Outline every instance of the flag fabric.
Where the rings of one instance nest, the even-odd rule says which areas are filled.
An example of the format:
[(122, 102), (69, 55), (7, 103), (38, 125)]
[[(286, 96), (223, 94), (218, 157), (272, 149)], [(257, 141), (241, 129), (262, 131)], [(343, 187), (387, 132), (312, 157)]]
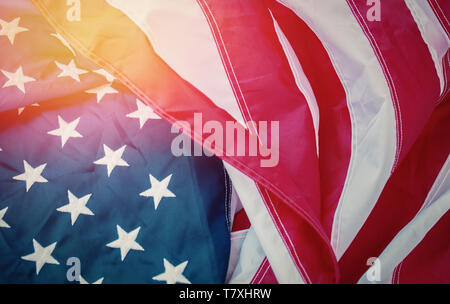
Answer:
[(0, 111), (0, 283), (224, 283), (227, 269), (230, 243), (228, 210), (230, 202), (229, 181), (220, 159), (208, 157), (175, 157), (171, 152), (171, 143), (176, 134), (172, 133), (170, 124), (161, 118), (109, 73), (87, 60), (69, 45), (64, 38), (56, 33), (30, 1), (3, 1), (0, 5)]
[[(322, 0), (226, 0), (147, 0), (82, 0), (69, 3), (52, 0), (32, 0), (34, 4), (69, 49), (78, 52), (129, 90), (142, 103), (138, 108), (145, 106), (221, 159), (232, 183), (230, 210), (230, 250), (226, 279), (230, 283), (418, 283), (450, 283), (449, 219), (450, 197), (450, 110), (449, 105), (450, 11), (449, 2), (444, 0)], [(215, 140), (213, 145), (211, 122), (225, 130), (228, 123), (233, 122), (233, 132), (244, 134), (249, 144), (256, 136), (259, 150), (273, 154), (252, 155), (250, 148), (234, 137), (226, 143)], [(14, 83), (21, 92), (32, 86), (35, 75), (16, 67), (5, 71), (5, 88)], [(2, 24), (2, 30), (11, 42), (14, 32), (19, 37), (27, 34), (11, 16), (12, 31)], [(75, 78), (82, 74), (67, 60), (56, 65)], [(84, 90), (98, 96), (111, 90), (97, 85)], [(34, 101), (24, 98), (13, 103), (18, 107), (28, 104), (31, 110)], [(63, 121), (73, 127), (78, 122), (72, 117)], [(73, 131), (72, 136), (67, 142), (80, 140)], [(41, 171), (40, 163), (27, 164)], [(122, 161), (114, 170), (125, 169)], [(34, 175), (37, 183), (45, 178)]]

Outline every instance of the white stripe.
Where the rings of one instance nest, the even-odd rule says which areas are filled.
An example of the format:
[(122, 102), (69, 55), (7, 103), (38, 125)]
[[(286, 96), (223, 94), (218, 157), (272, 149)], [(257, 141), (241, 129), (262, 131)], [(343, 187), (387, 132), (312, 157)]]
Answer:
[(275, 226), (259, 193), (255, 183), (248, 177), (230, 165), (224, 162), (225, 167), (231, 179), (254, 230), (269, 261), (275, 275), (280, 284), (287, 283), (304, 283), (302, 278), (296, 267)]
[[(265, 255), (255, 235), (255, 240), (252, 239), (254, 232), (248, 235), (249, 229), (235, 231), (230, 233), (230, 254), (226, 279), (226, 283), (229, 283), (236, 276), (239, 283), (248, 284), (250, 283), (259, 266), (255, 264), (259, 264)], [(232, 191), (231, 192), (231, 198), (229, 210), (230, 218), (230, 231), (232, 228), (236, 214), (243, 208), (239, 197), (231, 181), (230, 182)], [(243, 245), (249, 243), (252, 245)]]
[(120, 10), (132, 20), (146, 35), (156, 52), (172, 69), (211, 99), (214, 104), (228, 112), (232, 117), (242, 125), (246, 125), (228, 78), (210, 28), (206, 19), (201, 9), (195, 0), (172, 0), (168, 1), (154, 0), (143, 1), (139, 0), (106, 0), (109, 4)]
[(304, 96), (306, 100), (311, 113), (314, 127), (315, 131), (316, 142), (316, 146), (317, 154), (319, 154), (319, 118), (320, 120), (318, 104), (311, 86), (309, 81), (306, 76), (300, 62), (287, 38), (278, 24), (271, 11), (271, 15), (273, 20), (276, 33), (284, 51), (287, 58), (296, 83), (300, 91)]
[(407, 257), (439, 220), (442, 216), (446, 214), (450, 208), (450, 157), (448, 157), (425, 200), (422, 208), (410, 223), (403, 228), (383, 251), (379, 258), (381, 268), (380, 271), (380, 281), (376, 282), (369, 281), (367, 274), (373, 269), (370, 269), (360, 278), (359, 283), (367, 284), (368, 283), (391, 283), (396, 266)]
[(345, 1), (287, 0), (277, 0), (291, 9), (314, 31), (325, 47), (345, 90), (352, 124), (352, 141), (351, 158), (343, 191), (335, 214), (332, 231), (331, 243), (339, 260), (369, 215), (375, 205), (382, 190), (390, 175), (395, 159), (397, 139), (395, 113), (389, 87), (382, 69), (369, 41)]
[(445, 79), (443, 65), (443, 59), (450, 46), (450, 41), (447, 35), (443, 29), (440, 23), (429, 4), (427, 0), (404, 0), (412, 15), (421, 33), (422, 38), (427, 45), (434, 63), (440, 82), (441, 93), (443, 92), (445, 85)]
[[(233, 252), (238, 255), (236, 260), (230, 260), (235, 266), (230, 278), (226, 283), (233, 284), (250, 284), (261, 264), (265, 256), (264, 250), (262, 248), (254, 229), (251, 226), (246, 233), (245, 238), (241, 239), (232, 239), (232, 250), (240, 249), (240, 252)], [(232, 236), (236, 235), (232, 232)]]

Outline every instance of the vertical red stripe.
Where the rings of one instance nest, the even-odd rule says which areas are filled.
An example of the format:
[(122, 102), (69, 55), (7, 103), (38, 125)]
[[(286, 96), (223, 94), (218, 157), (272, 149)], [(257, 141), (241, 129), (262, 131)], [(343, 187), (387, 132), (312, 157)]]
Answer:
[(328, 235), (330, 236), (335, 212), (346, 178), (351, 152), (351, 141), (352, 135), (350, 115), (348, 109), (345, 91), (326, 50), (314, 32), (291, 10), (276, 1), (270, 1), (271, 9), (274, 16), (293, 48), (311, 85), (318, 104), (320, 115), (319, 138), (319, 150), (320, 182), (322, 203), (321, 210), (321, 218)]
[(381, 20), (369, 22), (366, 15), (369, 8), (366, 0), (346, 0), (367, 37), (370, 41), (382, 67), (391, 90), (397, 121), (397, 151), (395, 167), (402, 161), (416, 140), (439, 101), (440, 89), (439, 79), (430, 53), (426, 44), (423, 39), (415, 21), (404, 1), (391, 0), (381, 1)]
[[(235, 90), (242, 93), (242, 107), (249, 110), (249, 119), (256, 121), (280, 121), (280, 165), (284, 170), (283, 175), (271, 176), (281, 181), (289, 179), (295, 183), (295, 187), (286, 191), (292, 199), (302, 202), (309, 212), (316, 215), (320, 214), (320, 198), (318, 162), (315, 147), (315, 136), (311, 114), (305, 98), (298, 88), (283, 49), (278, 39), (270, 12), (264, 2), (255, 0), (243, 1), (230, 0), (226, 1), (200, 0), (206, 16), (211, 24), (218, 25), (211, 28), (216, 37), (221, 37), (218, 48), (224, 58), (230, 60), (226, 67), (231, 75), (235, 75), (237, 82)], [(308, 172), (308, 178), (299, 177), (299, 172)]]

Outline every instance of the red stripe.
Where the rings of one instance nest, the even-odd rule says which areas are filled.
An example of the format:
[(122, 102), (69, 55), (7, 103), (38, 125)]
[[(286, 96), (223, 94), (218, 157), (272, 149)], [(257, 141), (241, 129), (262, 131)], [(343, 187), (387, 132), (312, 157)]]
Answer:
[(250, 222), (244, 209), (241, 209), (240, 211), (236, 213), (234, 217), (233, 222), (232, 232), (248, 229), (251, 227)]
[(399, 231), (413, 219), (425, 201), (426, 197), (449, 154), (450, 148), (450, 105), (448, 101), (441, 104), (435, 111), (426, 127), (404, 161), (389, 179), (375, 207), (359, 232), (339, 262), (342, 273), (342, 283), (356, 283), (367, 269), (366, 262), (370, 257), (378, 257)]
[(270, 265), (268, 265), (268, 266), (260, 280), (258, 284), (278, 284), (278, 282), (274, 273)]
[(250, 284), (278, 284), (278, 282), (268, 261), (267, 258), (264, 258), (263, 261), (257, 271)]
[(366, 0), (346, 0), (367, 37), (370, 41), (382, 67), (391, 90), (397, 121), (397, 151), (395, 168), (407, 154), (419, 135), (429, 118), (439, 99), (440, 91), (439, 81), (431, 55), (426, 44), (423, 39), (415, 21), (404, 1), (390, 0), (381, 2), (381, 21), (370, 22), (365, 18), (369, 8)]
[[(292, 180), (295, 184), (292, 188), (284, 186), (287, 194), (310, 213), (318, 215), (320, 211), (319, 206), (320, 193), (319, 188), (318, 162), (315, 150), (315, 139), (312, 118), (306, 100), (299, 90), (297, 86), (289, 65), (275, 31), (271, 15), (264, 3), (260, 1), (206, 1), (202, 0), (208, 8), (208, 16), (213, 19), (210, 23), (218, 24), (211, 31), (221, 30), (215, 35), (222, 37), (222, 44), (219, 49), (226, 49), (225, 56), (230, 59), (232, 70), (230, 74), (235, 74), (244, 97), (246, 105), (255, 121), (265, 121), (280, 120), (280, 162), (279, 166), (283, 168), (282, 174), (271, 176), (272, 180), (276, 179), (283, 183), (287, 180)], [(301, 179), (297, 178), (299, 170), (309, 173), (308, 179)], [(302, 145), (296, 145), (297, 140)]]
[(295, 52), (310, 83), (318, 104), (320, 115), (319, 140), (320, 154), (319, 159), (322, 206), (321, 213), (322, 223), (330, 237), (335, 212), (345, 181), (351, 153), (351, 139), (352, 133), (350, 116), (347, 105), (346, 94), (341, 82), (335, 70), (326, 50), (314, 32), (291, 10), (275, 1), (271, 1), (271, 7), (272, 13), (286, 36)]
[(393, 278), (393, 283), (406, 284), (450, 284), (450, 248), (449, 243), (450, 221), (450, 212), (447, 212), (429, 232), (419, 244), (399, 265), (395, 271), (395, 278)]

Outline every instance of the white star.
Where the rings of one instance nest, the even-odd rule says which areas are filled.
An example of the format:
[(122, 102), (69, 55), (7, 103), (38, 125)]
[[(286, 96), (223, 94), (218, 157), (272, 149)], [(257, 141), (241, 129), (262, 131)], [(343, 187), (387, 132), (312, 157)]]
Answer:
[(24, 160), (23, 162), (24, 166), (24, 173), (13, 177), (14, 180), (25, 181), (26, 183), (26, 193), (30, 189), (33, 184), (37, 182), (42, 183), (46, 183), (49, 181), (46, 179), (41, 175), (47, 164), (45, 163), (35, 168), (31, 167), (28, 163), (28, 162)]
[(80, 80), (79, 75), (80, 75), (88, 73), (88, 71), (81, 69), (77, 68), (73, 59), (72, 59), (68, 65), (63, 64), (58, 62), (59, 61), (55, 61), (55, 63), (61, 71), (61, 73), (56, 77), (62, 77), (67, 76), (72, 78), (78, 82), (80, 82)]
[(162, 119), (155, 113), (154, 113), (153, 109), (148, 106), (144, 104), (138, 99), (136, 99), (136, 103), (138, 108), (137, 111), (127, 114), (126, 117), (133, 118), (139, 118), (140, 128), (142, 128), (145, 123), (150, 119)]
[(69, 204), (63, 206), (57, 209), (57, 211), (71, 213), (71, 217), (72, 227), (80, 214), (90, 215), (94, 215), (94, 214), (90, 209), (86, 207), (86, 205), (92, 194), (88, 194), (82, 197), (83, 198), (78, 198), (74, 195), (68, 189), (68, 194)]
[(116, 166), (129, 166), (129, 165), (126, 161), (122, 159), (122, 156), (126, 147), (126, 145), (123, 146), (115, 151), (111, 149), (110, 149), (107, 145), (103, 144), (105, 156), (104, 157), (98, 160), (94, 161), (94, 164), (101, 165), (106, 165), (107, 167), (107, 173), (109, 178), (111, 176), (110, 175), (113, 170)]
[(13, 86), (15, 86), (21, 91), (25, 94), (25, 83), (29, 82), (36, 81), (36, 79), (24, 75), (22, 69), (21, 65), (14, 73), (2, 70), (2, 72), (8, 79), (8, 80), (3, 86), (3, 88)]
[(163, 197), (176, 197), (176, 195), (169, 190), (168, 187), (172, 174), (171, 174), (161, 181), (158, 180), (150, 174), (149, 176), (150, 180), (151, 188), (141, 193), (140, 192), (140, 196), (149, 197), (153, 197), (155, 210), (156, 210), (160, 202)]
[(107, 81), (111, 83), (115, 80), (115, 77), (105, 70), (103, 69), (99, 69), (92, 71), (100, 75), (101, 75), (106, 78)]
[(29, 31), (29, 29), (18, 26), (20, 19), (20, 17), (13, 19), (13, 21), (9, 22), (3, 21), (5, 20), (0, 19), (0, 26), (1, 24), (2, 28), (0, 31), (0, 36), (7, 36), (9, 40), (12, 45), (14, 44), (15, 35), (21, 32), (28, 31)]
[(184, 270), (188, 263), (188, 261), (186, 261), (176, 266), (174, 266), (168, 261), (164, 258), (163, 261), (164, 266), (165, 270), (164, 272), (152, 278), (153, 280), (162, 281), (166, 281), (167, 284), (175, 284), (178, 282), (182, 283), (191, 284), (191, 282), (182, 274)]
[(132, 231), (128, 233), (123, 230), (119, 225), (115, 226), (117, 227), (118, 239), (106, 245), (107, 247), (116, 248), (120, 248), (121, 256), (121, 260), (123, 261), (127, 255), (130, 250), (137, 250), (144, 251), (140, 244), (139, 244), (135, 241), (139, 232), (141, 228), (142, 227), (139, 227)]
[(3, 219), (4, 216), (8, 209), (8, 207), (5, 208), (1, 210), (0, 211), (0, 228), (10, 228), (10, 227)]
[(49, 34), (52, 36), (56, 38), (66, 47), (71, 51), (74, 56), (76, 56), (76, 54), (68, 42), (58, 33), (52, 33), (54, 34)]
[(106, 94), (115, 94), (119, 92), (110, 86), (112, 85), (109, 83), (110, 84), (103, 85), (99, 87), (85, 91), (86, 93), (95, 94), (97, 95), (97, 103), (99, 103)]
[[(26, 107), (22, 107), (18, 108), (18, 115), (21, 115), (25, 108)], [(33, 106), (35, 107), (39, 106), (39, 104), (35, 103), (34, 103), (29, 106)]]
[(43, 266), (47, 263), (59, 265), (59, 262), (55, 259), (51, 255), (54, 250), (57, 243), (56, 241), (52, 244), (44, 248), (34, 239), (33, 240), (34, 253), (27, 255), (22, 257), (22, 259), (29, 261), (35, 262), (36, 264), (36, 274), (38, 275)]
[(80, 274), (80, 284), (83, 285), (87, 284), (98, 285), (102, 284), (104, 279), (103, 277), (92, 283), (87, 282)]
[(80, 117), (76, 119), (69, 123), (68, 123), (62, 118), (58, 115), (58, 120), (59, 128), (48, 132), (48, 134), (56, 136), (61, 136), (61, 139), (62, 149), (69, 138), (73, 137), (76, 138), (84, 137), (76, 131), (76, 127), (77, 127), (80, 120)]

